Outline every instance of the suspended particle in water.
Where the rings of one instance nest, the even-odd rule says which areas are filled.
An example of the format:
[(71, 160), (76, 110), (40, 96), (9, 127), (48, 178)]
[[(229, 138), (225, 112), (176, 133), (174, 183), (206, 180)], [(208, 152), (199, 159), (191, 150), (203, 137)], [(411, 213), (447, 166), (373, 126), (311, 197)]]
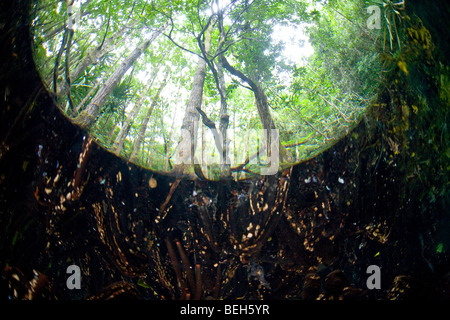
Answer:
[(149, 183), (149, 187), (152, 188), (152, 189), (157, 187), (157, 180), (152, 176), (151, 178), (150, 176)]

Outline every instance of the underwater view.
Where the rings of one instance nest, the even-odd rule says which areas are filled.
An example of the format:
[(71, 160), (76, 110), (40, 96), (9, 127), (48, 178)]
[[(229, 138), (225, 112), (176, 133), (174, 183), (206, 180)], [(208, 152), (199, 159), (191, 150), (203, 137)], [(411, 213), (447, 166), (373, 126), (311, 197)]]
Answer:
[[(192, 304), (178, 304), (171, 311), (176, 315), (269, 315), (269, 304), (246, 305), (244, 301), (365, 300), (450, 300), (450, 5), (447, 1), (331, 0), (168, 0), (101, 1), (97, 0), (18, 0), (0, 2), (0, 229), (0, 294), (2, 300), (190, 300)], [(198, 300), (229, 301), (227, 307), (209, 309)]]

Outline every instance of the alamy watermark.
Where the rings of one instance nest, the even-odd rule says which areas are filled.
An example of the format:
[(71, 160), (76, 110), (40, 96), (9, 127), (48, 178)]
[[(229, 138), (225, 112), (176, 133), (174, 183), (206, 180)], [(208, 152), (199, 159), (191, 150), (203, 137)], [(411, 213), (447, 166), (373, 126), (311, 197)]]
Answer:
[[(273, 175), (278, 172), (280, 163), (280, 148), (279, 129), (274, 129), (248, 130), (244, 132), (236, 132), (232, 129), (226, 129), (226, 141), (224, 149), (224, 138), (222, 132), (216, 129), (212, 128), (199, 137), (192, 137), (192, 135), (188, 130), (182, 129), (180, 140), (172, 162), (176, 165), (183, 164), (208, 165), (232, 165), (234, 166), (255, 164), (259, 166), (261, 175)], [(241, 144), (233, 147), (231, 138), (237, 134), (241, 135)], [(245, 143), (246, 139), (250, 139), (258, 143)], [(191, 152), (194, 151), (194, 156)], [(203, 150), (206, 153), (202, 154)]]
[(366, 285), (369, 290), (377, 289), (381, 289), (381, 271), (379, 266), (375, 265), (371, 265), (366, 269), (366, 273), (371, 275), (367, 278), (366, 283)]
[(71, 290), (76, 289), (81, 289), (81, 271), (79, 266), (75, 265), (71, 265), (67, 267), (66, 272), (66, 273), (71, 275), (67, 278), (66, 283), (67, 288)]
[(370, 29), (381, 29), (381, 8), (376, 5), (372, 5), (367, 7), (367, 13), (370, 14), (369, 18), (367, 20), (367, 28)]

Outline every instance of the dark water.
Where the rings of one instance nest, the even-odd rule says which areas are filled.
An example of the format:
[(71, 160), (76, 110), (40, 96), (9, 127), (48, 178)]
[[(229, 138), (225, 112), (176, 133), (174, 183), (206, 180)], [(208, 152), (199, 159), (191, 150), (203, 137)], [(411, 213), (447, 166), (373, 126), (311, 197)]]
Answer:
[[(1, 39), (2, 64), (1, 68), (0, 227), (1, 299), (95, 299), (126, 298), (155, 300), (168, 299), (326, 299), (448, 299), (450, 287), (449, 248), (450, 244), (449, 185), (450, 151), (448, 125), (450, 70), (448, 55), (449, 8), (441, 2), (408, 2), (408, 13), (421, 21), (411, 25), (419, 36), (410, 35), (402, 60), (387, 61), (391, 70), (376, 104), (360, 124), (336, 145), (313, 159), (278, 174), (244, 181), (187, 181), (155, 174), (119, 159), (90, 141), (86, 134), (68, 122), (54, 105), (51, 96), (43, 90), (33, 62), (24, 1), (16, 1), (15, 5), (2, 2)], [(80, 267), (81, 288), (69, 290), (67, 267), (71, 265)], [(366, 269), (372, 265), (380, 267), (380, 278), (372, 278)], [(407, 63), (408, 73), (402, 72), (400, 61)], [(380, 289), (367, 287), (369, 283), (379, 283)]]

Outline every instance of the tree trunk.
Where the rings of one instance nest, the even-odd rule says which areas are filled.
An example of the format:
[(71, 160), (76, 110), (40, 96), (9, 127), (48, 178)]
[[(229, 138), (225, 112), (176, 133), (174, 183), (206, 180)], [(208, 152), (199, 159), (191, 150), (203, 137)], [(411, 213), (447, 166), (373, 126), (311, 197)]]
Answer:
[(219, 56), (222, 66), (226, 69), (232, 74), (238, 77), (243, 81), (249, 84), (252, 91), (253, 91), (260, 120), (264, 129), (276, 129), (276, 128), (271, 116), (267, 97), (260, 85), (245, 75), (240, 71), (236, 69), (228, 63), (227, 59), (223, 55)]
[[(175, 165), (174, 169), (176, 174), (183, 174), (188, 165), (194, 165), (195, 153), (198, 127), (199, 115), (197, 108), (201, 108), (203, 93), (204, 83), (206, 75), (206, 70), (207, 64), (204, 58), (199, 58), (195, 75), (194, 76), (193, 83), (189, 99), (186, 107), (181, 129), (181, 141), (179, 142), (175, 156)], [(211, 40), (212, 24), (210, 24), (204, 34), (204, 45), (206, 54), (209, 54), (211, 47)]]
[(135, 143), (134, 144), (134, 148), (131, 155), (130, 156), (129, 160), (131, 161), (135, 161), (136, 160), (139, 153), (142, 142), (144, 138), (148, 123), (151, 115), (159, 99), (161, 93), (167, 83), (168, 76), (169, 74), (169, 70), (167, 70), (165, 74), (164, 79), (161, 84), (150, 106), (147, 111), (146, 115), (140, 127), (140, 130), (137, 138)]
[(126, 138), (136, 117), (145, 101), (147, 97), (147, 95), (143, 93), (150, 90), (151, 86), (152, 85), (148, 85), (143, 91), (139, 100), (136, 102), (131, 111), (115, 140), (113, 145), (114, 153), (119, 156)]
[[(102, 57), (111, 50), (113, 45), (118, 38), (123, 36), (129, 28), (133, 27), (138, 22), (136, 21), (129, 25), (124, 27), (109, 38), (105, 40), (101, 47), (96, 47), (90, 50), (86, 55), (82, 61), (71, 71), (70, 78), (74, 80), (78, 78), (87, 68), (89, 66), (96, 63)], [(58, 99), (67, 94), (68, 90), (70, 89), (67, 82), (64, 81), (58, 85), (57, 95), (58, 93)]]
[[(172, 138), (175, 126), (176, 117), (176, 113), (172, 116), (172, 120), (169, 131), (166, 135), (164, 120), (164, 117), (160, 117), (161, 127), (161, 131), (163, 136), (164, 144), (164, 151), (165, 159), (164, 170), (166, 173), (169, 169), (172, 169), (172, 164), (170, 160), (171, 156), (170, 156), (173, 140)], [(181, 86), (181, 82), (179, 82), (177, 90), (174, 96), (179, 97), (180, 97)]]
[[(218, 55), (218, 61), (216, 64), (218, 81), (217, 82), (221, 102), (220, 117), (219, 132), (221, 133), (223, 146), (222, 147), (223, 157), (222, 172), (222, 176), (226, 176), (230, 175), (230, 163), (228, 145), (227, 128), (228, 130), (229, 120), (228, 109), (226, 91), (226, 87), (223, 69), (222, 59), (223, 53)], [(224, 19), (222, 10), (218, 14), (218, 24), (220, 36), (219, 44), (216, 52), (221, 52), (224, 44), (226, 40), (226, 36), (224, 27), (223, 22)], [(216, 5), (219, 6), (219, 1), (216, 1)]]
[(126, 120), (114, 142), (113, 148), (115, 151), (115, 153), (118, 157), (123, 147), (124, 142), (135, 119), (147, 97), (147, 92), (151, 89), (156, 78), (160, 67), (162, 66), (160, 62), (155, 68), (152, 74), (152, 80), (150, 84), (146, 85), (142, 92), (139, 100), (134, 106), (132, 110)]
[[(270, 113), (268, 99), (264, 91), (260, 85), (229, 64), (225, 56), (221, 55), (219, 58), (224, 68), (234, 75), (238, 77), (249, 85), (254, 94), (259, 117), (262, 124), (263, 129), (267, 130), (266, 141), (266, 148), (268, 159), (273, 160), (277, 163), (283, 159), (287, 159), (287, 153), (285, 147), (281, 145), (276, 127)], [(272, 156), (271, 151), (275, 150), (278, 154)], [(278, 140), (278, 145), (273, 145), (272, 142)], [(274, 162), (270, 161), (271, 165)]]
[(219, 81), (219, 87), (221, 104), (220, 115), (219, 132), (222, 139), (222, 150), (221, 160), (222, 158), (221, 167), (221, 176), (226, 177), (231, 174), (230, 169), (230, 161), (228, 143), (228, 138), (227, 133), (229, 122), (228, 108), (226, 94), (226, 88), (224, 75), (223, 71), (223, 67), (220, 61), (217, 64), (218, 77)]
[(98, 81), (100, 82), (97, 82), (83, 99), (74, 110), (74, 113), (77, 114), (78, 112), (84, 105), (90, 97), (97, 89), (100, 84), (102, 80)]
[(80, 113), (74, 120), (73, 122), (85, 130), (89, 130), (92, 126), (101, 108), (113, 90), (121, 80), (123, 76), (149, 46), (153, 40), (155, 40), (161, 31), (155, 31), (149, 40), (144, 41), (127, 57), (107, 80), (103, 86), (98, 91), (85, 110)]

